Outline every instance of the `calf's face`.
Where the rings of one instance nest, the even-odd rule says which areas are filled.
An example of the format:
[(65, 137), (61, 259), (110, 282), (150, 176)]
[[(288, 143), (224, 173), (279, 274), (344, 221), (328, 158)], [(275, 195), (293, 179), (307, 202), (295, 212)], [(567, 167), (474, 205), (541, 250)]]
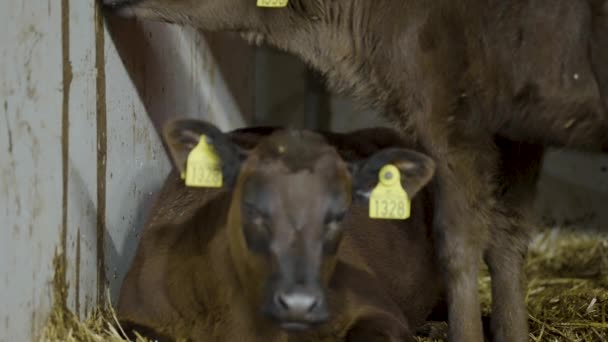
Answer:
[(289, 132), (280, 132), (261, 141), (243, 164), (239, 178), (242, 232), (248, 251), (266, 258), (269, 273), (262, 301), (263, 312), (280, 323), (282, 327), (289, 329), (302, 329), (328, 319), (328, 310), (324, 288), (329, 280), (342, 231), (341, 222), (350, 204), (350, 177), (346, 164), (341, 161), (336, 151), (323, 143), (320, 137), (311, 133)]
[(220, 157), (225, 186), (233, 189), (231, 219), (231, 228), (236, 230), (237, 239), (230, 242), (232, 248), (237, 249), (241, 257), (233, 261), (244, 269), (259, 269), (255, 276), (264, 279), (250, 279), (251, 283), (260, 282), (264, 284), (258, 295), (257, 304), (263, 313), (287, 330), (300, 330), (310, 328), (329, 319), (326, 291), (342, 235), (346, 228), (341, 223), (348, 210), (352, 200), (366, 200), (378, 181), (379, 170), (386, 164), (394, 164), (400, 171), (403, 186), (411, 198), (430, 180), (435, 166), (430, 158), (414, 151), (403, 149), (386, 149), (377, 152), (368, 159), (348, 162), (342, 160), (336, 150), (327, 144), (323, 137), (315, 133), (304, 131), (281, 130), (261, 139), (251, 151), (243, 151), (212, 125), (200, 121), (184, 119), (170, 122), (164, 129), (164, 136), (174, 163), (180, 171), (184, 169), (187, 155), (203, 133)]

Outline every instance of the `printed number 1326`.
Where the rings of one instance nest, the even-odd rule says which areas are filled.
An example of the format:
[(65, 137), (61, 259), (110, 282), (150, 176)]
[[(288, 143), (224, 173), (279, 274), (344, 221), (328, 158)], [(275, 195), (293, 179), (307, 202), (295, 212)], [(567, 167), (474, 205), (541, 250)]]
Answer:
[(193, 168), (194, 175), (193, 179), (198, 183), (214, 183), (218, 182), (221, 174), (218, 170), (211, 169), (207, 166), (203, 165), (198, 165)]

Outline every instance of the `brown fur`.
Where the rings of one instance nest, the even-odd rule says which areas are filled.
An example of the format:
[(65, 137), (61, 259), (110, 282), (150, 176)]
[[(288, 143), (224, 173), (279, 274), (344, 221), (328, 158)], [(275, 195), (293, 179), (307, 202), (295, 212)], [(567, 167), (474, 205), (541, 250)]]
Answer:
[[(231, 237), (226, 225), (231, 199), (231, 191), (185, 187), (176, 172), (171, 172), (147, 223), (134, 261), (123, 284), (119, 304), (119, 318), (128, 328), (146, 332), (164, 342), (181, 336), (194, 341), (395, 341), (412, 340), (413, 329), (423, 322), (440, 295), (440, 279), (435, 259), (430, 227), (432, 223), (432, 203), (430, 190), (422, 190), (412, 202), (412, 215), (407, 221), (373, 220), (367, 216), (367, 205), (353, 204), (343, 222), (345, 230), (338, 252), (336, 265), (329, 284), (328, 296), (333, 309), (332, 318), (315, 332), (289, 336), (265, 319), (251, 306), (247, 288), (258, 282), (253, 278), (245, 285), (238, 277), (238, 266), (230, 251)], [(381, 128), (357, 131), (347, 134), (323, 133), (324, 137), (334, 146), (346, 161), (367, 158), (380, 149), (391, 147), (410, 147), (392, 130)], [(276, 128), (240, 130), (232, 133), (230, 138), (244, 149), (250, 149)], [(271, 150), (272, 141), (265, 138), (263, 150)]]
[(508, 199), (498, 196), (500, 158), (493, 140), (496, 134), (513, 140), (544, 145), (569, 146), (593, 150), (608, 150), (608, 44), (608, 2), (604, 0), (464, 0), (392, 0), (376, 1), (354, 0), (291, 0), (287, 9), (259, 9), (252, 0), (103, 0), (108, 5), (117, 7), (120, 13), (147, 19), (168, 21), (209, 30), (232, 30), (241, 32), (255, 43), (265, 42), (297, 55), (325, 74), (330, 86), (335, 90), (349, 93), (364, 104), (378, 106), (406, 132), (415, 136), (437, 163), (435, 233), (438, 254), (448, 288), (450, 338), (454, 341), (482, 341), (477, 289), (478, 259), (483, 255), (492, 273), (494, 306), (492, 322), (497, 341), (527, 341), (527, 322), (523, 296), (521, 267), (526, 246), (526, 234), (510, 219), (517, 211)]

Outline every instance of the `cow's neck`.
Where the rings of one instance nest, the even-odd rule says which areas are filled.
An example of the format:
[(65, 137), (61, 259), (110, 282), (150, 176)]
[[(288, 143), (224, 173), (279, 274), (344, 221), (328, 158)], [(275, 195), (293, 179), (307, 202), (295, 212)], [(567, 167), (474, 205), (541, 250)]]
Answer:
[(393, 41), (396, 36), (395, 28), (385, 25), (380, 30), (376, 27), (382, 23), (377, 15), (371, 16), (365, 14), (371, 12), (378, 13), (382, 8), (373, 7), (373, 2), (360, 1), (300, 0), (290, 0), (290, 7), (282, 9), (256, 9), (247, 22), (254, 23), (242, 29), (243, 36), (251, 42), (258, 45), (264, 43), (296, 55), (322, 73), (327, 76), (328, 85), (334, 91), (350, 95), (363, 104), (368, 105), (384, 104), (389, 102), (387, 88), (387, 75), (383, 74), (382, 69), (375, 67), (389, 62), (390, 49), (394, 46)]

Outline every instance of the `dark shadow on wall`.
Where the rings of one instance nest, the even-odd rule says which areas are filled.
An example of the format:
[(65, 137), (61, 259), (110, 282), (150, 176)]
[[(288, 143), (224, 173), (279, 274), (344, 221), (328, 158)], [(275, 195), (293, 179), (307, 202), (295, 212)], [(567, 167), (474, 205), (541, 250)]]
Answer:
[[(105, 25), (122, 63), (158, 135), (163, 124), (176, 115), (196, 115), (203, 111), (205, 107), (193, 105), (202, 102), (189, 96), (197, 95), (192, 83), (199, 75), (193, 75), (190, 70), (203, 70), (198, 65), (194, 67), (183, 63), (200, 63), (200, 61), (177, 58), (179, 45), (171, 31), (177, 29), (168, 24), (158, 23), (144, 23), (108, 15), (105, 19)], [(254, 105), (253, 101), (254, 71), (254, 48), (249, 46), (238, 37), (228, 34), (204, 34), (205, 39), (212, 52), (200, 51), (203, 58), (212, 56), (217, 63), (223, 77), (246, 121), (250, 121), (253, 117)], [(136, 213), (107, 213), (110, 215), (131, 216), (123, 246), (117, 246), (106, 231), (105, 242), (105, 259), (107, 283), (110, 288), (113, 300), (115, 304), (122, 281), (135, 253), (141, 230), (144, 225), (158, 188), (151, 185), (141, 191), (147, 195), (142, 196)], [(108, 74), (106, 87), (112, 87), (112, 76)], [(196, 48), (197, 44), (193, 42), (192, 48)], [(198, 109), (198, 113), (191, 112)], [(144, 169), (142, 176), (146, 174)]]
[[(74, 308), (77, 314), (89, 314), (91, 308), (105, 299), (97, 298), (97, 294), (105, 292), (107, 279), (103, 279), (101, 283), (98, 278), (99, 272), (98, 267), (101, 265), (96, 258), (105, 255), (97, 253), (97, 205), (94, 201), (96, 194), (90, 192), (86, 182), (82, 175), (82, 171), (75, 166), (72, 160), (69, 160), (69, 205), (72, 221), (75, 217), (72, 213), (81, 213), (77, 222), (70, 221), (67, 248), (68, 255), (75, 258), (68, 258), (68, 280), (72, 285), (70, 291), (75, 291), (69, 295), (74, 297)], [(116, 249), (111, 239), (108, 239), (107, 232), (104, 237), (104, 250), (115, 251)], [(79, 240), (81, 251), (75, 251), (75, 240)], [(94, 288), (89, 288), (92, 284), (96, 284)]]
[(331, 104), (331, 96), (326, 86), (326, 82), (322, 74), (311, 68), (307, 68), (306, 73), (306, 88), (305, 109), (304, 114), (307, 127), (324, 130), (330, 130), (332, 113)]
[[(115, 224), (120, 217), (120, 224), (129, 227), (124, 233), (125, 235), (120, 246), (117, 246), (115, 242), (107, 232), (106, 234), (105, 256), (107, 280), (107, 284), (110, 291), (112, 304), (117, 305), (122, 284), (127, 273), (130, 268), (136, 253), (144, 226), (148, 220), (151, 209), (154, 205), (159, 192), (162, 188), (162, 184), (145, 184), (140, 188), (131, 189), (130, 194), (124, 194), (122, 198), (116, 199), (124, 203), (132, 201), (132, 194), (136, 192), (137, 197), (140, 199), (137, 204), (137, 208), (134, 212), (124, 209), (119, 212), (115, 213), (116, 217)], [(141, 178), (154, 171), (149, 167), (142, 170), (133, 179)], [(127, 203), (120, 208), (131, 208)], [(108, 227), (113, 229), (116, 233), (116, 227)]]
[[(134, 20), (128, 20), (108, 14), (106, 18), (106, 26), (112, 41), (128, 74), (138, 93), (154, 126), (158, 131), (164, 122), (177, 113), (188, 115), (193, 113), (183, 113), (184, 105), (175, 99), (184, 98), (175, 93), (181, 89), (189, 89), (193, 78), (201, 75), (190, 75), (189, 68), (178, 58), (170, 58), (176, 50), (177, 44), (168, 30), (176, 28), (170, 24), (158, 23), (145, 23)], [(235, 35), (226, 33), (203, 34), (224, 79), (246, 121), (250, 120), (254, 115), (253, 89), (254, 83), (254, 48)], [(174, 84), (167, 84), (166, 80), (172, 80)], [(160, 48), (163, 52), (162, 57), (158, 52)]]

